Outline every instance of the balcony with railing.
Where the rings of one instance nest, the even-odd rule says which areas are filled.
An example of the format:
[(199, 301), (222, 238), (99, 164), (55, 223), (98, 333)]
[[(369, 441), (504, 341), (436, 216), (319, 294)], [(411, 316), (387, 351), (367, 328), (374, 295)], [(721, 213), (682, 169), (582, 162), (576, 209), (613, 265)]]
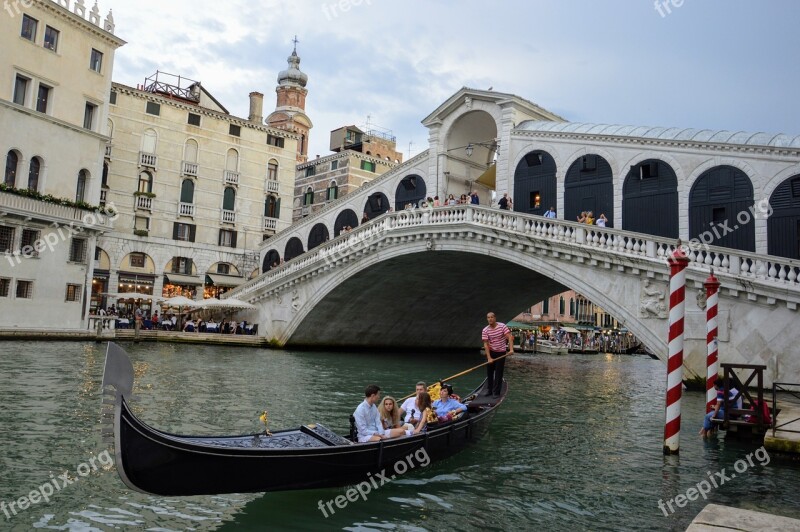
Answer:
[(239, 181), (239, 172), (230, 171), (225, 169), (224, 174), (224, 184), (238, 185)]
[(145, 167), (156, 168), (158, 159), (157, 155), (150, 153), (140, 152), (139, 165)]
[(152, 211), (153, 198), (146, 196), (135, 196), (135, 208), (138, 210), (143, 210)]
[(183, 161), (182, 166), (182, 174), (186, 176), (190, 176), (197, 177), (198, 173), (198, 164), (193, 162)]
[(235, 211), (225, 210), (223, 208), (222, 212), (221, 221), (224, 223), (235, 223), (236, 221), (236, 213)]
[(101, 189), (100, 194), (100, 205), (102, 206), (106, 204), (108, 191), (107, 189)]
[(263, 231), (277, 231), (278, 221), (280, 221), (276, 218), (264, 217), (263, 220)]
[(280, 183), (277, 181), (269, 180), (267, 181), (266, 182), (266, 192), (269, 193), (275, 193), (275, 194), (279, 193)]
[(178, 205), (178, 215), (182, 216), (195, 217), (195, 205), (191, 203), (180, 202)]

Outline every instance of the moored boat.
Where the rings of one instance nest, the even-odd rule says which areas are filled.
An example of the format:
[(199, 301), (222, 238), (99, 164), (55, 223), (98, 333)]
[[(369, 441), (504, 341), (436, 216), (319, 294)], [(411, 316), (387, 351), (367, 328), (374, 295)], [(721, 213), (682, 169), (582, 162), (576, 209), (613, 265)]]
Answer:
[(448, 457), (477, 442), (488, 432), (490, 423), (508, 388), (504, 380), (501, 396), (494, 398), (482, 395), (485, 382), (464, 400), (469, 411), (456, 420), (429, 426), (427, 431), (417, 435), (371, 443), (354, 443), (354, 435), (342, 436), (320, 424), (311, 424), (276, 432), (229, 436), (196, 436), (172, 434), (149, 426), (135, 416), (129, 406), (133, 384), (133, 368), (125, 350), (113, 343), (108, 344), (103, 379), (103, 419), (113, 424), (113, 438), (117, 471), (123, 482), (132, 489), (157, 495), (174, 496), (276, 491), (332, 487), (358, 483), (391, 470), (391, 466), (421, 453), (431, 462)]
[(567, 346), (548, 340), (537, 339), (537, 340), (534, 344), (534, 352), (540, 354), (564, 355), (569, 353)]

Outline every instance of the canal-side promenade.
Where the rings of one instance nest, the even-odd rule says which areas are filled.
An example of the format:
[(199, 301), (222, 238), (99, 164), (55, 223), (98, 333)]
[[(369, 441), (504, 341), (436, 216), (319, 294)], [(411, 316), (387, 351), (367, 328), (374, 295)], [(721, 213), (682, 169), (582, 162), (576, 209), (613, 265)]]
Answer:
[(112, 329), (102, 331), (99, 335), (93, 331), (47, 329), (49, 330), (33, 329), (0, 329), (0, 341), (76, 341), (80, 342), (91, 341), (99, 341), (104, 343), (110, 341), (166, 342), (170, 343), (252, 347), (270, 347), (269, 341), (259, 335), (245, 335), (210, 333), (152, 330), (141, 330), (137, 332), (133, 329)]

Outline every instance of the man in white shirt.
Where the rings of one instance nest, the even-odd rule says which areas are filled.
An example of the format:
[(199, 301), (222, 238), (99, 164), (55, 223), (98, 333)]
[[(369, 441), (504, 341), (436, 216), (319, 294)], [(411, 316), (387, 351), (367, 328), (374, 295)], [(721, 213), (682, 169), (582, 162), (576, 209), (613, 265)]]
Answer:
[(556, 217), (556, 213), (554, 207), (551, 206), (549, 210), (546, 212), (544, 216), (547, 218), (555, 219)]
[(420, 381), (416, 385), (416, 391), (414, 395), (405, 400), (401, 406), (401, 416), (404, 422), (414, 425), (419, 421), (420, 414), (419, 409), (416, 405), (417, 398), (421, 394), (427, 393), (427, 387), (425, 382)]

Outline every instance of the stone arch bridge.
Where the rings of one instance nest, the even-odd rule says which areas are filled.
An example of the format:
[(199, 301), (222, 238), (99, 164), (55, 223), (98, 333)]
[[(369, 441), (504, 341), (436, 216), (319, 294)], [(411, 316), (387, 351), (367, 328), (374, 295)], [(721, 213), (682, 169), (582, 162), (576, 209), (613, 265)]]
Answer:
[[(284, 346), (305, 347), (478, 348), (487, 310), (494, 310), (501, 319), (509, 319), (534, 302), (572, 288), (606, 309), (665, 361), (667, 352), (668, 256), (675, 248), (676, 240), (477, 206), (455, 206), (390, 212), (322, 244), (229, 293), (259, 306), (248, 319), (260, 324), (260, 333)], [(687, 250), (690, 260), (687, 277), (685, 366), (690, 374), (705, 376), (705, 314), (700, 292), (711, 267), (720, 281), (719, 349), (721, 362), (766, 364), (768, 380), (799, 381), (800, 369), (800, 329), (796, 310), (800, 299), (800, 265), (792, 260), (723, 248), (704, 247)]]

